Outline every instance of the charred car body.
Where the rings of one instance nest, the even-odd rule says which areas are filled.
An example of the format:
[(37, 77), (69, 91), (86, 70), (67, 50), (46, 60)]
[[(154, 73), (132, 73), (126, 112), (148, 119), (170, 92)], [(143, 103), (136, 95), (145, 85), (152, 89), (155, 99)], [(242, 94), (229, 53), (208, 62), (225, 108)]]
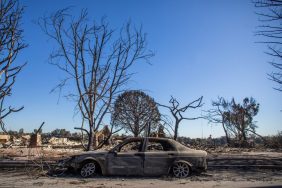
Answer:
[(101, 151), (85, 152), (60, 161), (60, 166), (62, 166), (73, 169), (79, 172), (82, 177), (88, 177), (94, 174), (100, 173), (103, 175), (115, 175), (156, 176), (164, 175), (172, 173), (175, 177), (182, 178), (189, 176), (194, 171), (205, 171), (207, 167), (206, 159), (207, 153), (204, 151), (191, 149), (173, 140), (164, 138), (131, 138), (126, 140), (109, 151)]

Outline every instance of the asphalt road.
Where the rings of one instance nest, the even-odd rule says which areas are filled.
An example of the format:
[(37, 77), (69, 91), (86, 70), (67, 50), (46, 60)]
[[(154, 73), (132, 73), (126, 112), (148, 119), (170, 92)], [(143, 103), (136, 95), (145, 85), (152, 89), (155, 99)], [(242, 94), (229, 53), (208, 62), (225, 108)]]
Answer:
[(198, 175), (193, 175), (184, 179), (178, 179), (170, 177), (155, 177), (151, 178), (137, 177), (96, 177), (84, 179), (79, 177), (78, 175), (70, 174), (65, 174), (60, 177), (53, 177), (47, 176), (43, 173), (33, 172), (23, 169), (1, 169), (0, 174), (0, 187), (6, 188), (15, 187), (53, 187), (51, 188), (62, 187), (70, 188), (75, 187), (89, 187), (104, 188), (117, 187), (130, 188), (128, 187), (137, 188), (154, 187), (167, 188), (190, 187), (232, 187), (266, 187), (271, 188), (282, 187), (282, 170), (260, 169), (238, 169), (234, 168), (232, 169), (210, 169), (205, 173)]

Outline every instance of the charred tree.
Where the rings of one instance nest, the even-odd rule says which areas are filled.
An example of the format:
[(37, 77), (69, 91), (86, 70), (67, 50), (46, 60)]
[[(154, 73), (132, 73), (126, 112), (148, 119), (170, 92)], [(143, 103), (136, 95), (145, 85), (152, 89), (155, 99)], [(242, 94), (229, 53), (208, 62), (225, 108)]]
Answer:
[(220, 123), (222, 126), (226, 135), (227, 142), (229, 145), (233, 145), (243, 147), (248, 145), (247, 140), (249, 132), (250, 133), (254, 134), (260, 137), (260, 135), (255, 132), (257, 127), (252, 119), (259, 113), (259, 104), (252, 98), (244, 98), (242, 104), (236, 102), (234, 98), (230, 101), (225, 100), (224, 98), (220, 97), (217, 101), (213, 101), (212, 104), (214, 108), (207, 111), (208, 112), (207, 119), (211, 122), (216, 123)]
[(160, 114), (157, 105), (153, 99), (142, 91), (132, 90), (134, 91), (127, 91), (120, 95), (117, 99), (114, 106), (114, 112), (112, 115), (112, 124), (115, 126), (120, 127), (132, 133), (135, 137), (139, 136), (143, 131), (147, 131), (145, 134), (149, 137), (151, 130), (156, 129), (159, 124), (160, 120)]
[(180, 122), (183, 120), (195, 120), (201, 118), (203, 117), (192, 117), (194, 118), (189, 117), (185, 117), (183, 113), (184, 113), (189, 109), (195, 109), (201, 107), (202, 107), (203, 103), (202, 102), (203, 96), (197, 99), (182, 107), (180, 107), (180, 105), (177, 99), (171, 96), (171, 98), (169, 102), (170, 103), (169, 107), (168, 105), (158, 104), (159, 106), (164, 107), (168, 109), (172, 115), (174, 119), (174, 140), (177, 140), (178, 136), (178, 131)]
[(13, 112), (17, 112), (23, 109), (23, 107), (15, 108), (10, 106), (6, 106), (5, 102), (5, 98), (12, 95), (12, 89), (16, 81), (16, 78), (24, 66), (25, 64), (20, 65), (16, 65), (16, 59), (18, 55), (27, 45), (23, 41), (23, 31), (21, 28), (21, 20), (23, 12), (23, 7), (20, 6), (18, 0), (1, 0), (0, 3), (0, 124), (3, 131), (6, 132), (4, 124), (3, 119)]
[(259, 17), (259, 20), (261, 23), (256, 32), (256, 35), (263, 37), (262, 41), (259, 42), (266, 44), (268, 49), (265, 53), (269, 55), (274, 59), (269, 62), (273, 68), (273, 72), (268, 74), (268, 78), (276, 83), (278, 85), (274, 89), (282, 92), (282, 41), (281, 43), (282, 35), (282, 24), (281, 26), (282, 18), (282, 0), (254, 0), (254, 4), (258, 11), (256, 12)]
[(65, 73), (65, 78), (55, 87), (53, 91), (57, 89), (60, 91), (68, 84), (72, 84), (74, 90), (69, 91), (66, 97), (73, 100), (76, 104), (85, 124), (80, 130), (85, 131), (88, 136), (87, 150), (93, 150), (93, 140), (96, 132), (103, 126), (102, 122), (105, 116), (109, 113), (113, 103), (113, 99), (122, 91), (122, 87), (131, 77), (130, 68), (137, 62), (147, 60), (154, 54), (146, 51), (146, 38), (142, 30), (133, 29), (128, 22), (119, 32), (115, 32), (110, 28), (108, 23), (104, 19), (98, 24), (89, 20), (88, 15), (86, 10), (82, 10), (78, 18), (71, 16), (68, 9), (64, 9), (56, 12), (49, 17), (42, 18), (39, 23), (43, 31), (56, 43), (58, 48), (50, 56), (50, 63), (56, 66)]
[(228, 109), (229, 105), (228, 101), (227, 101), (222, 97), (220, 97), (216, 100), (218, 101), (212, 101), (212, 103), (213, 109), (211, 109), (207, 111), (208, 115), (204, 118), (206, 119), (211, 123), (221, 124), (222, 127), (225, 133), (226, 141), (228, 145), (231, 145), (230, 134), (228, 128), (229, 126), (230, 128), (230, 110)]

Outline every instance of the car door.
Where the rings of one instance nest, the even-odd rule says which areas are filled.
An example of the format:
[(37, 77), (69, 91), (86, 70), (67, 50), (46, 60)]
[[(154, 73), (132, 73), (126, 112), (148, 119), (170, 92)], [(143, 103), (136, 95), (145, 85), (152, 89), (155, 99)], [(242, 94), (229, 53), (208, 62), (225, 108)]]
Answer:
[(144, 152), (142, 152), (142, 141), (140, 140), (133, 140), (123, 145), (115, 151), (114, 152), (110, 152), (107, 157), (107, 161), (108, 165), (107, 166), (107, 170), (110, 175), (128, 175), (126, 176), (135, 175), (143, 175), (143, 172)]
[(177, 153), (174, 149), (164, 144), (169, 144), (162, 140), (152, 140), (151, 138), (147, 144), (146, 151), (144, 152), (145, 156), (144, 161), (144, 174), (147, 175), (155, 175), (155, 176), (167, 174), (169, 170), (171, 164), (174, 160)]

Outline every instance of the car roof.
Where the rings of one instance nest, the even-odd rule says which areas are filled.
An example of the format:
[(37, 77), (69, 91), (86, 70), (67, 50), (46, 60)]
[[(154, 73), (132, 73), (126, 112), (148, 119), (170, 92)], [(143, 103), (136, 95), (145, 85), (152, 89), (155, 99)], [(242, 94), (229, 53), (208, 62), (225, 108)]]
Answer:
[(174, 147), (178, 147), (177, 146), (178, 141), (177, 143), (176, 141), (169, 138), (165, 138), (149, 137), (130, 137), (132, 138), (127, 138), (124, 142), (138, 141), (142, 141), (146, 139), (148, 139), (150, 141), (156, 141), (167, 142), (174, 146)]
[(145, 139), (147, 139), (157, 141), (171, 141), (173, 140), (169, 138), (165, 138), (151, 137), (129, 137), (131, 138), (127, 138), (126, 141), (139, 141), (140, 140), (141, 141)]
[(191, 150), (192, 149), (188, 148), (185, 146), (174, 140), (169, 138), (165, 138), (151, 137), (130, 137), (132, 138), (128, 138), (123, 142), (127, 142), (125, 143), (132, 141), (142, 141), (146, 138), (147, 139), (149, 139), (149, 141), (163, 141), (167, 142), (173, 146), (177, 151)]

